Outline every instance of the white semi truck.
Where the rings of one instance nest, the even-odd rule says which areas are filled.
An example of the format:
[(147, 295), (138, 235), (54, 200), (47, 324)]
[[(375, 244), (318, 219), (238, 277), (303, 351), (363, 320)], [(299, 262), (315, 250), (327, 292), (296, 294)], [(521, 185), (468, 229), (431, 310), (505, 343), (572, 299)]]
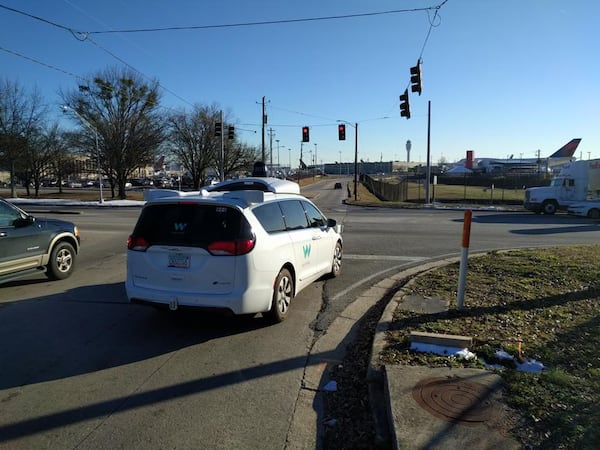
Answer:
[(600, 198), (600, 159), (580, 160), (564, 164), (557, 175), (553, 177), (549, 186), (528, 188), (525, 192), (524, 204), (525, 208), (536, 213), (553, 214), (560, 209), (567, 209), (572, 203)]

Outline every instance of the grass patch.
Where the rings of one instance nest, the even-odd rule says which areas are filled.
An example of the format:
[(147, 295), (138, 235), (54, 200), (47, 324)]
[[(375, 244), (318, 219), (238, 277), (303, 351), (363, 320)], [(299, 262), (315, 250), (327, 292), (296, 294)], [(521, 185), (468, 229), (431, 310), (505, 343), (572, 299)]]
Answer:
[[(522, 204), (525, 192), (521, 189), (491, 189), (478, 186), (471, 186), (443, 185), (431, 185), (431, 200), (436, 202), (459, 203), (496, 204), (502, 203), (517, 204)], [(348, 204), (387, 206), (413, 206), (416, 204), (421, 204), (425, 202), (425, 190), (423, 184), (411, 183), (408, 184), (407, 198), (406, 202), (400, 202), (384, 201), (380, 200), (374, 195), (361, 183), (359, 183), (356, 202), (354, 199), (354, 193), (347, 201)]]
[[(481, 358), (492, 364), (496, 350), (501, 349), (517, 357), (518, 341), (522, 342), (523, 356), (542, 362), (547, 368), (540, 374), (523, 373), (509, 368), (499, 371), (505, 383), (505, 401), (520, 416), (519, 427), (510, 431), (526, 446), (537, 448), (600, 448), (600, 263), (600, 245), (495, 252), (470, 259), (463, 310), (452, 307), (447, 312), (436, 314), (421, 314), (397, 309), (388, 336), (387, 346), (380, 356), (385, 364), (482, 367)], [(451, 359), (409, 351), (409, 331), (425, 331), (472, 336), (474, 341), (471, 351), (477, 354), (481, 359), (468, 361)], [(459, 265), (453, 264), (433, 271), (415, 279), (404, 288), (406, 295), (438, 296), (449, 300), (455, 306)]]

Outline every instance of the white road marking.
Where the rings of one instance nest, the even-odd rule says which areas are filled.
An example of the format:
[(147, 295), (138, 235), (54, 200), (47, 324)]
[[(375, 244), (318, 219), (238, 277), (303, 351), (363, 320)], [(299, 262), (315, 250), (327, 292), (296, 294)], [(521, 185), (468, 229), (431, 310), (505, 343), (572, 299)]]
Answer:
[(386, 255), (362, 255), (344, 254), (342, 259), (357, 260), (370, 260), (375, 261), (379, 260), (386, 261), (423, 261), (431, 258), (424, 257), (412, 256)]

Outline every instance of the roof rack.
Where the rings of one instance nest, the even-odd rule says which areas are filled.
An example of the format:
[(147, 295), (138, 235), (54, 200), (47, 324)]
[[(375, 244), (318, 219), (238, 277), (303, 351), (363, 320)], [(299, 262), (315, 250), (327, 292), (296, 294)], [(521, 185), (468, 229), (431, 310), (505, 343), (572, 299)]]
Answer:
[(239, 191), (245, 190), (243, 191), (253, 190), (266, 192), (293, 194), (300, 194), (300, 188), (299, 184), (288, 180), (271, 177), (247, 177), (237, 179), (227, 180), (205, 188), (203, 188), (210, 192)]

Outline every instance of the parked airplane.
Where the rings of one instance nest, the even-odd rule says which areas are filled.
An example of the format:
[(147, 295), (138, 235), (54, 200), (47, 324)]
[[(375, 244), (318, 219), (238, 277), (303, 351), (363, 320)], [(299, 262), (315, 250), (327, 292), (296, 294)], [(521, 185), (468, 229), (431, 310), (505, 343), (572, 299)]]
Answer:
[[(582, 138), (575, 138), (570, 141), (548, 157), (544, 158), (516, 158), (512, 154), (508, 159), (492, 158), (473, 158), (472, 171), (488, 173), (523, 172), (543, 172), (550, 171), (555, 167), (560, 166), (575, 159), (573, 156)], [(467, 160), (463, 159), (457, 164), (467, 167)]]

